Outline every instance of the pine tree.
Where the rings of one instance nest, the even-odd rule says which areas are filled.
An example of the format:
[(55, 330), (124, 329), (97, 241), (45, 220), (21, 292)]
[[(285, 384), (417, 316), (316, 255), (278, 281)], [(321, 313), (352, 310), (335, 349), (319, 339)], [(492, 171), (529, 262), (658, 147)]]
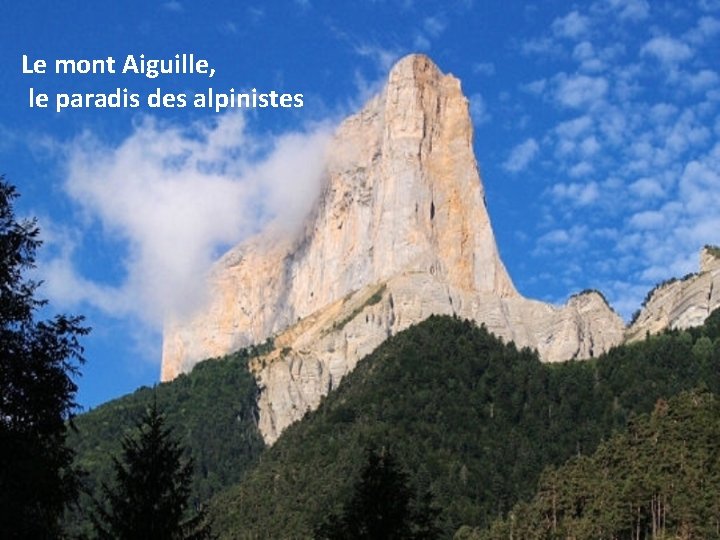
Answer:
[(438, 510), (433, 507), (430, 494), (426, 493), (419, 497), (415, 496), (408, 483), (408, 476), (397, 462), (392, 452), (384, 448), (379, 451), (372, 449), (366, 450), (367, 459), (359, 480), (355, 485), (352, 498), (345, 506), (341, 516), (332, 516), (316, 530), (316, 537), (332, 540), (431, 540), (440, 536), (440, 531), (437, 525)]
[(170, 429), (165, 426), (165, 420), (154, 402), (138, 424), (138, 433), (136, 437), (126, 436), (122, 442), (122, 458), (113, 458), (115, 474), (115, 483), (114, 487), (102, 486), (106, 501), (97, 504), (93, 522), (99, 537), (116, 540), (136, 540), (141, 539), (164, 540), (190, 540), (212, 538), (203, 510), (198, 512), (193, 517), (187, 518), (193, 466), (192, 460), (182, 462), (183, 449), (173, 437)]
[(24, 273), (34, 267), (36, 252), (40, 245), (39, 230), (35, 220), (16, 220), (13, 203), (18, 196), (17, 191), (0, 176), (0, 530), (3, 538), (57, 538), (60, 534), (60, 518), (67, 504), (74, 500), (78, 491), (78, 476), (72, 467), (73, 453), (66, 444), (67, 422), (77, 407), (74, 399), (77, 388), (71, 377), (78, 375), (78, 366), (84, 362), (79, 337), (89, 332), (82, 325), (82, 318), (61, 315), (47, 321), (35, 321), (36, 314), (47, 302), (34, 297), (39, 283), (25, 278)]

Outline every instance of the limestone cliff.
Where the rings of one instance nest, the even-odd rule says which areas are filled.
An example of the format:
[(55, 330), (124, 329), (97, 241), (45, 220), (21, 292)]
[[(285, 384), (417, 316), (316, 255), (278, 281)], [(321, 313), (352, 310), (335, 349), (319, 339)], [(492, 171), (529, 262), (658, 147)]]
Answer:
[(680, 329), (701, 325), (710, 314), (720, 306), (720, 254), (716, 248), (706, 247), (700, 253), (700, 272), (678, 280), (671, 280), (655, 288), (650, 294), (638, 316), (625, 332), (628, 342), (642, 339), (649, 333), (657, 333), (667, 328)]
[(384, 91), (340, 126), (329, 148), (324, 189), (298, 238), (288, 239), (268, 231), (229, 252), (217, 265), (212, 276), (213, 295), (210, 306), (191, 321), (168, 323), (163, 348), (162, 378), (166, 381), (191, 368), (195, 362), (274, 337), (276, 349), (252, 366), (263, 390), (260, 399), (260, 429), (268, 442), (272, 442), (287, 425), (318, 405), (319, 401), (363, 357), (391, 335), (434, 314), (452, 314), (476, 320), (507, 340), (537, 349), (544, 360), (556, 361), (597, 355), (623, 340), (623, 322), (598, 293), (580, 294), (561, 308), (523, 298), (515, 289), (498, 255), (472, 145), (473, 132), (467, 102), (455, 77), (442, 74), (426, 56), (414, 55), (402, 59), (391, 71)]

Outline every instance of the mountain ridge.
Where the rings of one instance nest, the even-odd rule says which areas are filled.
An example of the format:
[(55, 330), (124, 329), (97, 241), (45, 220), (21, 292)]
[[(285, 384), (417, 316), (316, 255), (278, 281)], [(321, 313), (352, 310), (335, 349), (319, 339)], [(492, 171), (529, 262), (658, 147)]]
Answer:
[(189, 369), (200, 359), (222, 355), (272, 337), (278, 346), (272, 353), (254, 360), (251, 366), (260, 386), (260, 427), (266, 442), (272, 443), (285, 428), (319, 403), (359, 361), (389, 337), (433, 314), (454, 315), (481, 323), (504, 340), (536, 349), (544, 361), (595, 357), (625, 340), (625, 325), (600, 294), (591, 292), (571, 296), (562, 308), (521, 297), (499, 257), (473, 147), (473, 131), (467, 103), (458, 78), (443, 74), (425, 55), (409, 55), (391, 69), (386, 87), (359, 112), (342, 122), (328, 150), (325, 187), (299, 238), (279, 240), (271, 230), (231, 250), (215, 267), (212, 280), (213, 296), (207, 309), (188, 322), (169, 322), (164, 335), (162, 380), (168, 380)]

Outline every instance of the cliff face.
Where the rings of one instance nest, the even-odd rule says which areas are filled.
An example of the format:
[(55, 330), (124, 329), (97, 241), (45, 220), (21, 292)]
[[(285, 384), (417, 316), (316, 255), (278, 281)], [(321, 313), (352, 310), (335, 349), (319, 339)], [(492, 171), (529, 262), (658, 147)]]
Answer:
[(639, 315), (626, 331), (626, 341), (635, 341), (643, 338), (649, 333), (657, 333), (667, 328), (680, 329), (701, 325), (710, 314), (720, 306), (720, 258), (715, 250), (706, 247), (700, 253), (700, 272), (679, 280), (673, 280), (657, 287), (650, 295)]
[(283, 239), (269, 231), (229, 252), (217, 265), (212, 278), (213, 295), (210, 306), (191, 321), (168, 324), (164, 338), (162, 380), (168, 380), (191, 368), (195, 362), (274, 337), (276, 351), (256, 361), (254, 369), (262, 388), (260, 428), (268, 442), (317, 403), (357, 362), (389, 336), (434, 314), (454, 314), (479, 321), (501, 337), (537, 349), (545, 361), (595, 356), (623, 340), (623, 323), (596, 292), (575, 296), (562, 309), (524, 298), (516, 291), (500, 259), (492, 231), (472, 146), (472, 125), (458, 79), (444, 74), (426, 57), (415, 55), (404, 58), (392, 69), (385, 90), (340, 126), (328, 152), (325, 188), (301, 234), (293, 240)]

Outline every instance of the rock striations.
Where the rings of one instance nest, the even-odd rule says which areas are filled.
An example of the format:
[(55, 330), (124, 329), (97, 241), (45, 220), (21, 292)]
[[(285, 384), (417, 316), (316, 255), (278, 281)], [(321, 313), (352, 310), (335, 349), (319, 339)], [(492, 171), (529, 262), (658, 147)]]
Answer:
[(667, 328), (680, 329), (701, 325), (714, 310), (720, 307), (720, 249), (707, 246), (700, 253), (700, 273), (690, 275), (680, 280), (670, 280), (658, 286), (651, 292), (638, 315), (626, 331), (627, 342), (642, 339), (649, 333), (657, 333)]
[(274, 351), (256, 361), (253, 368), (260, 385), (260, 428), (267, 442), (273, 442), (284, 428), (314, 407), (362, 358), (390, 336), (434, 314), (453, 314), (478, 321), (507, 340), (537, 349), (544, 360), (555, 361), (595, 356), (623, 340), (624, 323), (597, 292), (579, 294), (559, 308), (519, 296), (498, 255), (474, 154), (468, 104), (455, 77), (442, 74), (426, 56), (414, 55), (401, 59), (391, 71), (384, 91), (340, 126), (329, 148), (324, 189), (298, 237), (288, 240), (270, 230), (228, 252), (213, 270), (211, 304), (192, 320), (167, 324), (163, 348), (162, 378), (167, 381), (192, 368), (196, 362), (274, 337)]

